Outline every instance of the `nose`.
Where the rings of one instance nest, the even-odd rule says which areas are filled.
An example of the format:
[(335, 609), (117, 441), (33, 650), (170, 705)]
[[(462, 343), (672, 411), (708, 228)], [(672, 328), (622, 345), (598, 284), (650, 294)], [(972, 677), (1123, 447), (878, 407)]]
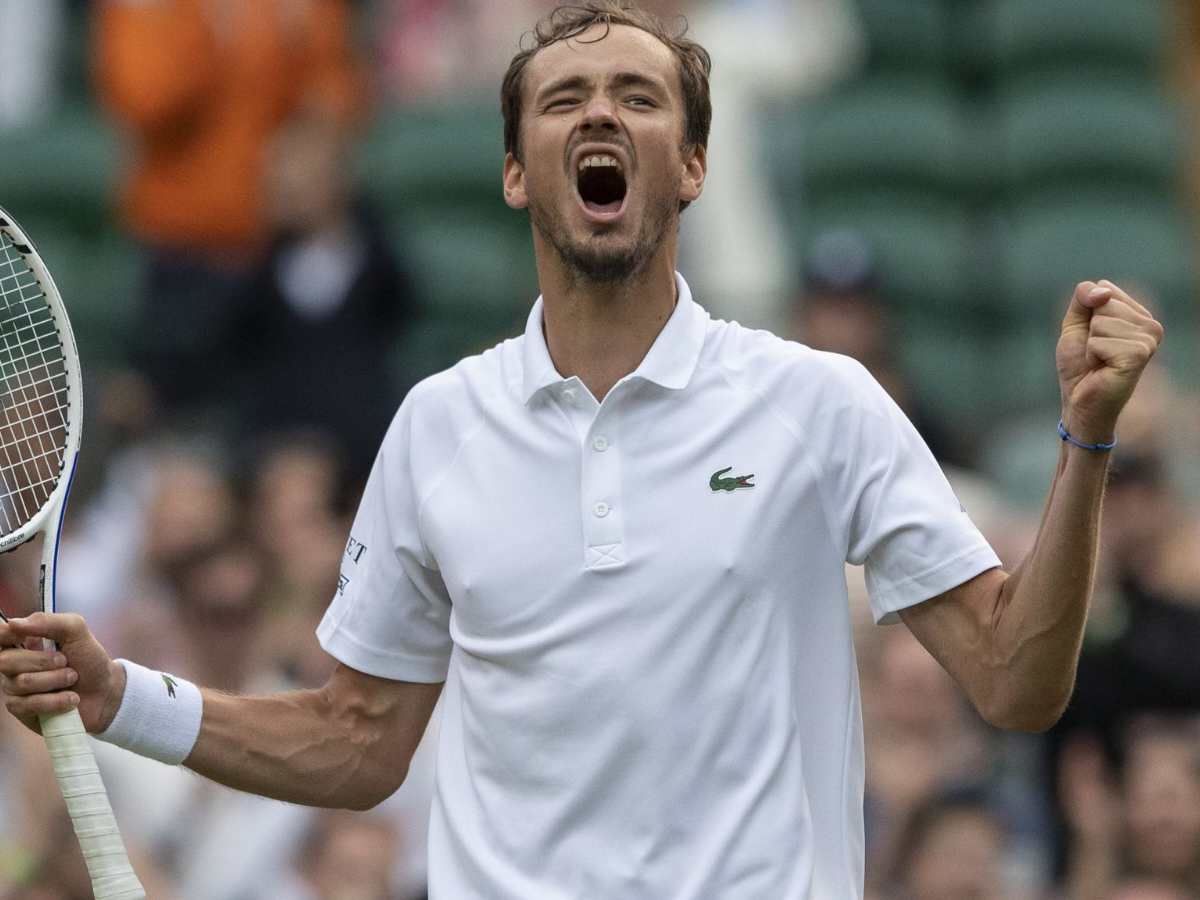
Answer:
[(602, 95), (596, 95), (589, 99), (584, 108), (580, 126), (581, 132), (590, 133), (610, 131), (615, 132), (619, 126), (616, 118), (614, 105), (610, 98)]

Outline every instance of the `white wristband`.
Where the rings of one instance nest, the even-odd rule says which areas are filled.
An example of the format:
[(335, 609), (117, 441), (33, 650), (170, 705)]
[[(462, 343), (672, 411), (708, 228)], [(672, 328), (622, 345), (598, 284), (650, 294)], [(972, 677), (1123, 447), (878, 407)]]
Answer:
[(201, 693), (195, 685), (181, 678), (151, 670), (124, 659), (117, 659), (126, 671), (126, 686), (121, 705), (113, 720), (105, 731), (94, 736), (98, 739), (170, 765), (178, 765), (187, 758), (195, 744), (200, 730), (203, 703)]

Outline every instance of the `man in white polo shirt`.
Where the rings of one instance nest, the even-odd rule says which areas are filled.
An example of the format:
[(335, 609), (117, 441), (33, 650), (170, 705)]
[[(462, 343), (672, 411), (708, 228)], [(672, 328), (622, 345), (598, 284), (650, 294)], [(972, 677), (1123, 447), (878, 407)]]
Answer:
[[(875, 617), (904, 620), (993, 724), (1027, 730), (1049, 727), (1069, 697), (1091, 585), (1102, 484), (1116, 418), (1163, 333), (1146, 309), (1110, 282), (1080, 284), (1070, 302), (1057, 352), (1064, 402), (1062, 455), (1038, 541), (1024, 563), (1008, 574), (964, 513), (916, 431), (858, 363), (709, 318), (675, 270), (679, 213), (700, 196), (706, 172), (708, 54), (640, 13), (605, 3), (548, 19), (505, 77), (505, 199), (530, 213), (541, 292), (523, 335), (423, 382), (407, 397), (384, 440), (347, 545), (336, 595), (318, 633), (340, 666), (323, 690), (266, 697), (223, 696), (174, 679), (168, 696), (159, 674), (109, 659), (76, 616), (36, 616), (0, 627), (0, 669), (9, 709), (32, 726), (35, 713), (77, 705), (101, 737), (245, 790), (303, 803), (369, 808), (398, 787), (439, 692), (444, 704), (430, 837), (430, 896), (447, 900), (567, 900), (571, 898), (845, 900), (863, 892), (862, 735), (843, 564), (865, 563)], [(66, 658), (14, 647), (33, 635), (58, 639)]]

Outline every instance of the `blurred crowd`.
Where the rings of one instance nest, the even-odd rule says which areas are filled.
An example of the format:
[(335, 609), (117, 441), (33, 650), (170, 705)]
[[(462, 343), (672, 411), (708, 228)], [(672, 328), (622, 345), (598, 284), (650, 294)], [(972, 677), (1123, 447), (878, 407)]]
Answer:
[[(333, 592), (350, 520), (376, 446), (415, 369), (393, 376), (396, 344), (420, 317), (404, 252), (381, 226), (370, 184), (356, 183), (350, 163), (357, 134), (381, 107), (498, 93), (499, 80), (523, 30), (554, 4), (543, 0), (98, 0), (0, 0), (0, 136), (46, 114), (55, 99), (55, 37), (70, 19), (87, 16), (86, 66), (97, 102), (124, 140), (123, 187), (112, 215), (138, 247), (141, 275), (122, 363), (88, 378), (88, 432), (61, 554), (59, 609), (83, 612), (110, 651), (226, 691), (262, 692), (319, 686), (332, 668), (313, 632)], [(867, 887), (870, 900), (1200, 900), (1200, 393), (1154, 365), (1124, 416), (1106, 504), (1100, 566), (1075, 697), (1061, 723), (1044, 736), (998, 733), (976, 717), (955, 684), (904, 628), (872, 625), (860, 569), (850, 568), (866, 740)], [(1018, 563), (1036, 535), (1039, 507), (1008, 491), (981, 446), (915, 385), (900, 356), (887, 275), (869, 238), (848, 229), (819, 234), (800, 261), (784, 241), (758, 157), (751, 101), (821, 92), (861, 64), (865, 41), (851, 0), (661, 0), (641, 4), (666, 15), (686, 14), (715, 57), (713, 154), (725, 168), (684, 222), (683, 268), (703, 302), (732, 282), (761, 305), (713, 312), (772, 327), (790, 338), (861, 359), (912, 418), (949, 474), (959, 497), (1007, 565)], [(238, 795), (189, 774), (95, 745), (135, 865), (154, 900), (411, 900), (423, 896), (425, 821), (429, 806), (436, 714), (404, 788), (372, 813), (324, 812)], [(0, 899), (85, 900), (91, 890), (40, 740), (0, 715)], [(33, 595), (35, 549), (0, 556), (0, 608), (19, 613)], [(1034, 435), (1034, 495), (1050, 486), (1057, 446), (1052, 419)], [(689, 252), (688, 243), (725, 248), (724, 255)]]

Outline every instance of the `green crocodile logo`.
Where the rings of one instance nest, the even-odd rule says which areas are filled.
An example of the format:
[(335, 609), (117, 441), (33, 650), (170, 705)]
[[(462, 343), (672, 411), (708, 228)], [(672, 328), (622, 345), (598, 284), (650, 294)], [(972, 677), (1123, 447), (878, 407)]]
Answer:
[(730, 466), (715, 472), (710, 478), (709, 486), (713, 492), (722, 491), (731, 492), (740, 488), (751, 488), (756, 485), (749, 480), (754, 478), (754, 474), (726, 477), (722, 477), (734, 467)]
[(162, 674), (161, 676), (166, 686), (169, 697), (172, 699), (176, 699), (176, 690), (175, 690), (177, 683), (175, 679), (168, 675)]

